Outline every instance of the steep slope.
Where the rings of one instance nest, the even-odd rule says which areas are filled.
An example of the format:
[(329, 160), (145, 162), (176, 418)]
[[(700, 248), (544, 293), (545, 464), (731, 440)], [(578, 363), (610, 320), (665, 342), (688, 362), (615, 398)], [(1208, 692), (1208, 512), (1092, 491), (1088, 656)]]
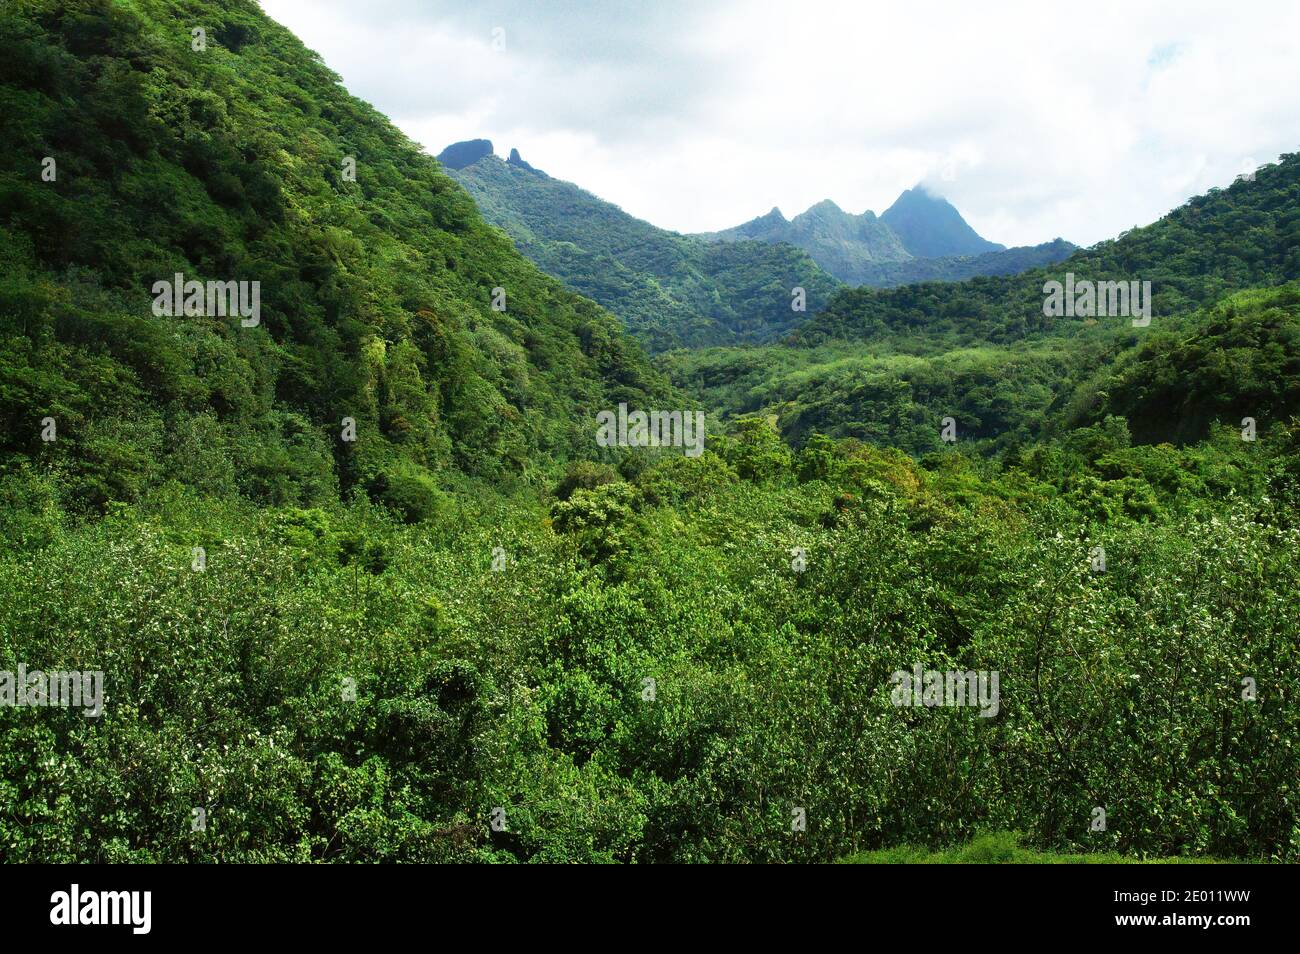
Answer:
[(832, 201), (824, 200), (787, 222), (778, 209), (735, 228), (699, 236), (709, 241), (734, 241), (742, 239), (754, 239), (770, 243), (785, 242), (804, 250), (819, 264), (838, 279), (851, 284), (862, 284), (872, 267), (883, 263), (905, 261), (912, 257), (895, 234), (869, 210), (857, 216), (843, 211)]
[(789, 233), (789, 223), (777, 206), (768, 213), (735, 227), (717, 232), (698, 233), (697, 237), (710, 241), (726, 241), (753, 240), (773, 243), (786, 240), (783, 236)]
[(917, 189), (904, 192), (886, 214), (878, 218), (871, 210), (855, 216), (842, 210), (833, 202), (825, 199), (787, 222), (779, 208), (734, 228), (698, 235), (710, 242), (749, 240), (788, 243), (802, 249), (831, 274), (848, 284), (885, 287), (931, 280), (959, 280), (979, 275), (1008, 274), (1064, 259), (1076, 247), (1060, 239), (1036, 246), (1008, 249), (979, 237), (948, 202)]
[[(825, 302), (838, 284), (807, 255), (792, 246), (745, 242), (722, 248), (649, 225), (576, 186), (535, 170), (513, 151), (507, 162), (488, 154), (466, 166), (449, 172), (473, 196), (485, 218), (508, 233), (519, 249), (546, 272), (602, 304), (622, 318), (630, 332), (652, 350), (766, 340), (781, 335)], [(806, 313), (792, 311), (792, 288), (806, 289)]]
[(1124, 351), (1081, 385), (1070, 408), (1069, 426), (1096, 424), (1112, 414), (1125, 418), (1136, 441), (1189, 443), (1205, 438), (1214, 422), (1223, 422), (1239, 428), (1244, 417), (1252, 419), (1261, 428), (1300, 414), (1300, 284), (1293, 283), (1274, 288), (1249, 290), (1235, 293), (1176, 329), (1146, 337), (1138, 347)]
[[(677, 384), (723, 414), (755, 413), (776, 417), (783, 437), (801, 443), (817, 433), (896, 447), (918, 455), (942, 449), (941, 421), (954, 418), (963, 447), (991, 452), (1013, 449), (1077, 427), (1107, 427), (1107, 417), (1120, 418), (1136, 443), (1189, 442), (1205, 438), (1215, 421), (1239, 427), (1243, 417), (1253, 417), (1263, 429), (1300, 410), (1295, 384), (1300, 350), (1296, 281), (1300, 276), (1300, 156), (1285, 156), (1279, 164), (1261, 168), (1254, 178), (1192, 200), (1158, 222), (1074, 255), (1063, 263), (1008, 277), (982, 277), (959, 283), (928, 283), (885, 290), (847, 289), (792, 336), (793, 347), (718, 349), (675, 356), (666, 366)], [(1128, 317), (1046, 317), (1043, 283), (1063, 280), (1070, 271), (1080, 280), (1151, 281), (1153, 303), (1151, 325), (1135, 328)]]
[(934, 258), (912, 258), (905, 261), (885, 263), (870, 266), (863, 272), (861, 285), (886, 288), (929, 281), (960, 281), (983, 275), (1010, 275), (1062, 261), (1079, 249), (1072, 243), (1058, 238), (1050, 242), (1033, 246), (1015, 247), (973, 255), (963, 255)]
[(917, 187), (903, 192), (889, 209), (881, 215), (881, 220), (891, 228), (911, 255), (922, 258), (973, 255), (1002, 250), (1005, 246), (985, 240), (976, 233), (949, 202), (921, 187)]
[(1053, 266), (1006, 277), (982, 277), (959, 283), (933, 283), (882, 290), (863, 288), (845, 290), (792, 336), (800, 344), (813, 345), (835, 340), (858, 341), (916, 331), (962, 343), (1005, 343), (1029, 336), (1068, 335), (1107, 319), (1045, 317), (1043, 285), (1047, 280), (1063, 280), (1070, 271), (1083, 280), (1151, 281), (1153, 322), (1209, 305), (1230, 290), (1275, 285), (1300, 278), (1300, 155), (1290, 154), (1258, 170), (1253, 181), (1239, 179), (1225, 189), (1215, 189), (1184, 204), (1158, 221), (1082, 251)]
[[(469, 196), (370, 106), (350, 96), (316, 55), (246, 0), (203, 4), (192, 11), (154, 0), (123, 3), (25, 0), (0, 20), (0, 110), (6, 117), (6, 148), (0, 156), (0, 461), (10, 475), (30, 466), (66, 472), (78, 503), (92, 507), (130, 498), (167, 479), (275, 503), (323, 500), (356, 486), (413, 519), (436, 504), (438, 474), (455, 470), (496, 479), (517, 475), (589, 448), (597, 409), (667, 396), (668, 388), (609, 314), (542, 274), (479, 216)], [(158, 315), (155, 282), (168, 287), (177, 273), (190, 280), (258, 283), (261, 311), (255, 323), (231, 317)]]

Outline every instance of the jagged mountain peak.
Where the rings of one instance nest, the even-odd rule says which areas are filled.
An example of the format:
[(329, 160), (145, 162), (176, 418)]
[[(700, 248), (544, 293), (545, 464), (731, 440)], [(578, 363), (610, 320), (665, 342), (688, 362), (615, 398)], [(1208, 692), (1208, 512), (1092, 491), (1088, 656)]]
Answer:
[(507, 164), (530, 171), (540, 171), (530, 164), (523, 160), (517, 148), (511, 148), (509, 155), (506, 161)]
[(810, 207), (805, 213), (824, 210), (827, 211), (841, 212), (843, 211), (832, 199), (826, 198)]
[(750, 224), (756, 233), (738, 246), (715, 244), (655, 227), (573, 184), (534, 169), (512, 148), (508, 158), (479, 161), (449, 173), (478, 204), (485, 217), (515, 239), (517, 247), (548, 272), (614, 311), (651, 351), (765, 340), (784, 335), (802, 316), (790, 309), (789, 288), (800, 286), (807, 290), (809, 309), (822, 306), (839, 284), (801, 249), (766, 241), (766, 233), (788, 227), (778, 208)]
[(922, 183), (910, 189), (905, 189), (880, 218), (898, 235), (907, 251), (917, 258), (930, 258), (963, 255), (977, 255), (987, 252), (1004, 250), (1005, 246), (991, 242), (979, 236), (949, 201)]

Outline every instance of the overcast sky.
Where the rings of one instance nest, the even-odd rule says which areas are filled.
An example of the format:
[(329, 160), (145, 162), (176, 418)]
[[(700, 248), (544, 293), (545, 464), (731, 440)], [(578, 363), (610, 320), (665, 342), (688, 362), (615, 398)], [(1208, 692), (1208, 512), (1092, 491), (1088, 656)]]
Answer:
[(1213, 185), (1227, 186), (1244, 168), (1300, 148), (1300, 2), (1028, 2), (1024, 3), (716, 0), (531, 0), (261, 0), (265, 10), (318, 52), (354, 94), (373, 104), (434, 155), (452, 141), (488, 137), (502, 156), (515, 146), (526, 160), (555, 177), (570, 180), (656, 225), (686, 232), (730, 227), (779, 206), (788, 218), (827, 197), (849, 212), (884, 211), (901, 190), (924, 180), (950, 199), (982, 236), (1008, 245), (1033, 244), (1059, 236), (1087, 245), (1149, 221)]

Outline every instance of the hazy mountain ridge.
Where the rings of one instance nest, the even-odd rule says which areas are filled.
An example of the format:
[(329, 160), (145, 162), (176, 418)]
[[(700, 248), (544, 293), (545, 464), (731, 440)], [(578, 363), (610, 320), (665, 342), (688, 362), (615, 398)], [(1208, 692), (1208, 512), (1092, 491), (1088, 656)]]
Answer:
[(880, 219), (898, 235), (903, 245), (915, 258), (930, 258), (976, 255), (1003, 250), (1006, 246), (983, 239), (964, 219), (952, 204), (922, 187), (904, 190)]
[(961, 255), (932, 258), (914, 258), (899, 262), (883, 263), (867, 268), (861, 284), (871, 287), (884, 288), (930, 281), (955, 282), (981, 276), (1010, 275), (1062, 261), (1078, 250), (1079, 246), (1058, 237), (1052, 241), (1033, 246), (1020, 246), (974, 255)]
[(1061, 240), (1013, 249), (982, 239), (947, 200), (919, 187), (904, 191), (881, 217), (869, 210), (857, 215), (843, 211), (831, 199), (823, 200), (787, 221), (779, 208), (733, 228), (698, 235), (706, 241), (717, 242), (751, 239), (768, 242), (786, 242), (807, 251), (822, 267), (846, 284), (882, 287), (932, 280), (954, 281), (980, 275), (1005, 274), (1057, 261), (1069, 255), (1077, 246)]
[(771, 243), (784, 242), (802, 249), (836, 278), (851, 284), (861, 284), (872, 266), (888, 262), (905, 261), (913, 257), (890, 227), (869, 211), (859, 215), (848, 214), (829, 199), (816, 204), (787, 222), (778, 209), (740, 226), (719, 232), (698, 234), (699, 238), (712, 242), (752, 239)]
[[(788, 244), (745, 241), (723, 246), (665, 230), (639, 219), (574, 184), (554, 178), (526, 163), (515, 149), (506, 161), (491, 153), (476, 145), (478, 159), (464, 166), (445, 170), (472, 195), (485, 218), (511, 236), (519, 250), (552, 276), (606, 306), (623, 320), (628, 330), (652, 351), (769, 340), (784, 334), (825, 303), (839, 284), (805, 252)], [(805, 311), (792, 309), (792, 290), (805, 289)], [(467, 152), (461, 142), (442, 152), (458, 162)]]
[[(702, 242), (659, 230), (511, 158), (453, 156), (496, 182), (515, 244), (418, 148), (249, 0), (17, 0), (0, 19), (0, 109), (11, 126), (0, 164), (0, 654), (9, 696), (0, 707), (0, 844), (7, 863), (810, 863), (908, 844), (938, 848), (1005, 826), (1053, 853), (1300, 862), (1300, 695), (1300, 286), (1280, 284), (1300, 275), (1300, 156), (1048, 269), (1014, 277), (839, 291), (799, 334), (771, 345), (673, 351), (656, 359), (691, 391), (672, 390), (611, 314), (519, 255), (527, 239), (613, 300), (643, 306), (641, 334), (762, 334), (789, 320), (789, 283), (821, 274), (807, 254), (782, 243)], [(1042, 320), (1042, 280), (1066, 270), (1154, 281), (1154, 322)], [(596, 415), (621, 403), (671, 413), (694, 402), (710, 416), (699, 456), (597, 437)], [(199, 279), (261, 282), (260, 321), (151, 311), (151, 282), (178, 270)], [(104, 691), (80, 714), (44, 690), (79, 669)], [(924, 699), (948, 672), (994, 690)], [(1014, 860), (1013, 838), (997, 834), (973, 859)], [(535, 234), (511, 205), (532, 196)], [(208, 30), (205, 50), (190, 48), (195, 20)]]
[(1193, 198), (1155, 222), (1123, 232), (1120, 236), (1074, 252), (1066, 260), (1015, 275), (982, 276), (958, 283), (846, 289), (794, 333), (793, 340), (808, 346), (835, 340), (862, 341), (896, 333), (900, 329), (926, 327), (929, 333), (950, 329), (964, 343), (1005, 343), (1026, 337), (1071, 333), (1083, 320), (1051, 318), (1043, 314), (1043, 282), (1062, 278), (1067, 270), (1094, 280), (1151, 281), (1155, 317), (1186, 313), (1209, 305), (1229, 291), (1280, 284), (1300, 278), (1300, 155), (1290, 154), (1260, 168), (1252, 180), (1241, 179)]
[[(726, 231), (683, 235), (646, 223), (575, 184), (556, 179), (526, 162), (515, 147), (503, 161), (487, 139), (450, 144), (437, 156), (446, 171), (470, 192), (488, 221), (504, 230), (525, 254), (548, 273), (612, 310), (650, 351), (760, 342), (778, 337), (818, 310), (839, 283), (885, 287), (920, 281), (955, 281), (982, 275), (1001, 275), (1061, 260), (1076, 248), (1063, 240), (1012, 249), (982, 239), (949, 202), (920, 188), (905, 191), (884, 215), (847, 213), (827, 198), (787, 221), (779, 208)], [(791, 310), (792, 290), (805, 288), (805, 311)], [(944, 254), (925, 258), (931, 249)]]

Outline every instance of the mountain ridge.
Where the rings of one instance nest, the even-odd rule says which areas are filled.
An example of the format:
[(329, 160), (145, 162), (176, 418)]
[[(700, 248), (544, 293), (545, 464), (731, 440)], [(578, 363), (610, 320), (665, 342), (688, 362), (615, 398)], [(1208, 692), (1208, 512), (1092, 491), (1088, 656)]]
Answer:
[(869, 269), (862, 284), (875, 288), (886, 288), (931, 281), (954, 282), (982, 276), (1012, 275), (1034, 268), (1057, 263), (1071, 256), (1079, 247), (1057, 236), (1051, 241), (1032, 246), (1019, 246), (973, 255), (959, 255), (930, 258), (913, 258), (902, 262), (884, 263)]
[(949, 201), (923, 187), (919, 186), (904, 191), (880, 217), (899, 237), (905, 248), (916, 258), (933, 258), (976, 255), (1005, 250), (1005, 246), (987, 240), (978, 235)]
[[(1173, 315), (1208, 306), (1228, 291), (1276, 285), (1300, 278), (1300, 218), (1291, 207), (1300, 191), (1300, 154), (1286, 154), (1260, 168), (1250, 180), (1239, 178), (1225, 188), (1213, 188), (1188, 200), (1153, 223), (1124, 231), (1119, 236), (1073, 252), (1068, 258), (1015, 275), (977, 277), (962, 283), (846, 289), (794, 333), (791, 340), (809, 346), (833, 340), (858, 341), (871, 339), (890, 329), (926, 321), (932, 330), (941, 324), (966, 325), (968, 338), (1001, 343), (1059, 330), (1063, 320), (1043, 315), (1043, 284), (1069, 270), (1092, 279), (1151, 280), (1154, 315)], [(1245, 240), (1224, 224), (1249, 218), (1253, 224), (1247, 235), (1252, 247), (1248, 255), (1240, 250)], [(1178, 248), (1179, 256), (1170, 256), (1168, 248)]]
[[(883, 215), (848, 213), (828, 197), (788, 220), (778, 207), (741, 225), (718, 232), (683, 234), (654, 226), (575, 184), (548, 175), (525, 161), (515, 147), (503, 161), (487, 139), (451, 143), (438, 156), (446, 171), (473, 195), (485, 217), (512, 237), (519, 249), (547, 272), (615, 312), (643, 345), (653, 351), (759, 342), (779, 336), (817, 309), (837, 283), (886, 287), (913, 281), (955, 281), (978, 275), (1003, 274), (1061, 260), (1076, 247), (1061, 240), (1011, 250), (980, 238), (950, 203), (921, 189), (905, 190), (887, 213), (910, 234), (917, 250), (940, 249), (944, 256), (916, 256)], [(794, 288), (806, 289), (805, 313), (790, 310)], [(511, 178), (510, 169), (535, 173), (532, 178)]]
[(697, 233), (696, 237), (709, 242), (725, 242), (750, 239), (774, 244), (784, 242), (802, 249), (836, 278), (850, 284), (861, 284), (872, 266), (909, 260), (912, 256), (892, 230), (869, 210), (859, 215), (847, 213), (828, 197), (788, 220), (775, 208), (767, 214), (732, 228), (710, 233)]
[[(826, 302), (840, 284), (805, 252), (791, 245), (748, 241), (716, 245), (656, 227), (572, 183), (557, 179), (527, 164), (514, 149), (509, 160), (487, 152), (462, 168), (446, 170), (474, 199), (484, 217), (507, 234), (521, 252), (549, 274), (610, 309), (650, 352), (777, 339)], [(794, 309), (796, 288), (804, 290), (803, 311)]]
[(880, 217), (869, 209), (857, 215), (843, 211), (831, 198), (823, 199), (788, 221), (777, 206), (767, 213), (732, 228), (696, 234), (711, 242), (746, 240), (789, 243), (809, 253), (821, 266), (845, 284), (884, 287), (929, 280), (953, 281), (981, 275), (1005, 274), (1062, 259), (1078, 247), (1061, 239), (1012, 249), (981, 238), (947, 200), (920, 186), (904, 191)]

